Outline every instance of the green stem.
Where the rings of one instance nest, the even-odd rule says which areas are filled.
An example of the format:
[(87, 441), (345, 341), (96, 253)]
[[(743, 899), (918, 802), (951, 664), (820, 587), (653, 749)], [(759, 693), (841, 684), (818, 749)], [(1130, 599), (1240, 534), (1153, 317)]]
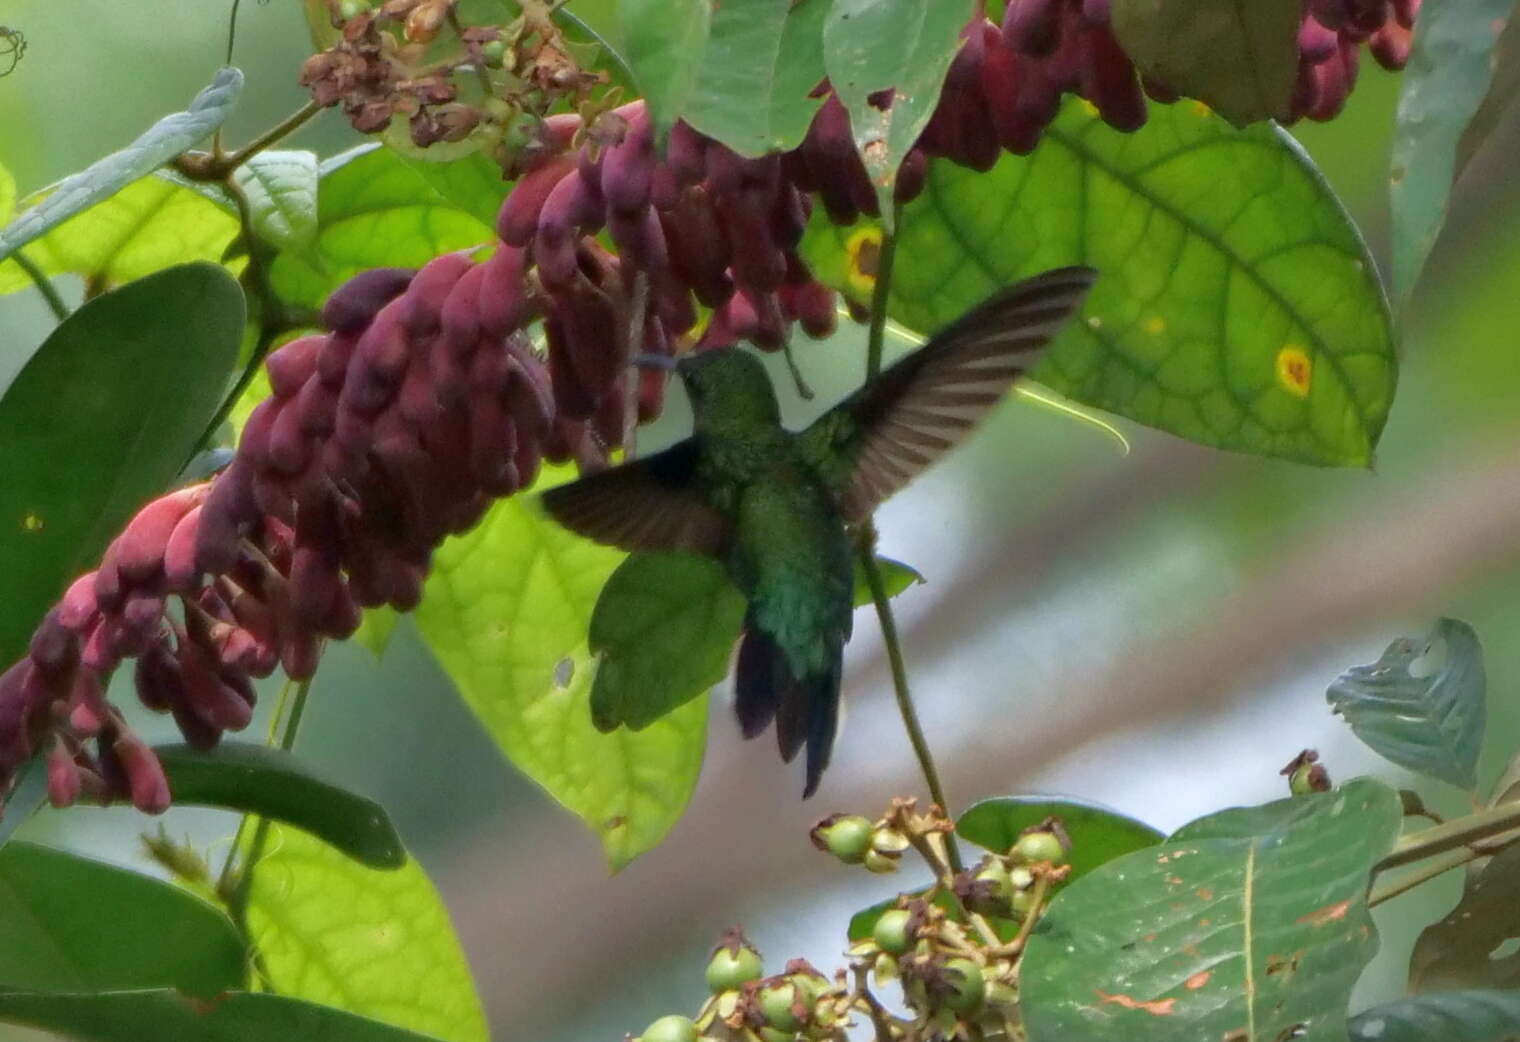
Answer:
[(1372, 907), (1398, 896), (1449, 871), (1487, 854), (1469, 847), (1462, 847), (1434, 858), (1417, 869), (1397, 879), (1380, 883), (1369, 892), (1368, 905)]
[(240, 148), (220, 158), (213, 169), (220, 172), (220, 176), (224, 177), (253, 156), (292, 133), (322, 111), (322, 107), (312, 101)]
[(867, 354), (867, 381), (874, 379), (881, 372), (883, 348), (888, 308), (888, 298), (896, 248), (896, 237), (884, 231), (878, 253), (868, 331)]
[(1401, 837), (1392, 851), (1376, 868), (1380, 871), (1432, 857), (1479, 840), (1490, 838), (1520, 827), (1520, 801), (1510, 801), (1488, 810), (1450, 821), (1438, 826)]
[(21, 251), (17, 250), (11, 256), (33, 282), (60, 323), (69, 317), (70, 311), (55, 287), (45, 273)]
[[(877, 614), (890, 666), (898, 710), (932, 799), (946, 815), (950, 814), (949, 804), (911, 696), (899, 638), (886, 589), (873, 552), (874, 538), (867, 538), (860, 541), (860, 560)], [(964, 869), (955, 836), (950, 832), (946, 837), (946, 853), (952, 870), (957, 874)]]

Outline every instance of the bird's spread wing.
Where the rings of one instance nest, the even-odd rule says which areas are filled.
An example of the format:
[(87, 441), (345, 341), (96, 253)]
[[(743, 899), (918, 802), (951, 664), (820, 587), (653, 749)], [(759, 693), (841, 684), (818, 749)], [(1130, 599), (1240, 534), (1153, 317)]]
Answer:
[(802, 452), (833, 490), (848, 523), (863, 521), (883, 501), (954, 446), (1037, 360), (1045, 347), (1080, 304), (1098, 274), (1085, 266), (1055, 269), (1000, 291), (935, 335), (926, 345), (905, 357), (820, 418), (800, 435)]
[(548, 490), (541, 497), (548, 514), (565, 527), (594, 541), (631, 551), (678, 550), (719, 557), (729, 543), (730, 524), (702, 495), (696, 479), (697, 447), (689, 438), (666, 450)]

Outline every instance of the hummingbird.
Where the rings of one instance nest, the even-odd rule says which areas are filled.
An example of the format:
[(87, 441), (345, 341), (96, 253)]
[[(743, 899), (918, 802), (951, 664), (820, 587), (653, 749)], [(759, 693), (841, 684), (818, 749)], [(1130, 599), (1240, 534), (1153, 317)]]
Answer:
[(755, 738), (774, 722), (781, 756), (788, 764), (807, 747), (804, 799), (813, 794), (830, 759), (838, 722), (843, 650), (853, 627), (853, 528), (868, 520), (877, 506), (962, 440), (1040, 355), (1082, 300), (1098, 274), (1088, 267), (1066, 267), (1002, 288), (798, 432), (783, 428), (774, 389), (759, 359), (735, 346), (659, 361), (675, 370), (687, 392), (693, 415), (693, 435), (669, 448), (546, 491), (541, 501), (559, 524), (597, 542), (633, 552), (682, 551), (716, 558), (747, 602), (744, 630), (734, 671), (736, 713), (744, 738)]

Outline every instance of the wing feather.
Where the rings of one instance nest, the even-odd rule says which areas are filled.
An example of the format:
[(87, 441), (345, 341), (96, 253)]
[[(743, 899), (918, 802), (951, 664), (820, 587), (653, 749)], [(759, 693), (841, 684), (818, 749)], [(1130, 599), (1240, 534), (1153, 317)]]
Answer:
[(847, 521), (856, 524), (966, 436), (1018, 377), (1028, 370), (1078, 307), (1097, 276), (1089, 267), (1056, 269), (999, 291), (819, 419), (801, 435), (803, 450), (832, 487)]

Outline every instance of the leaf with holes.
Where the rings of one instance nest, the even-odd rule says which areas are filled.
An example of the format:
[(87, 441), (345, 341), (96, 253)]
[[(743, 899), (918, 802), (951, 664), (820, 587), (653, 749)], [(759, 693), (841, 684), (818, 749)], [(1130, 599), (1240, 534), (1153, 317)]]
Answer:
[(1326, 694), (1333, 711), (1343, 716), (1356, 734), (1378, 753), (1396, 764), (1469, 790), (1476, 788), (1476, 767), (1483, 740), (1486, 717), (1486, 680), (1481, 646), (1473, 629), (1457, 619), (1441, 618), (1423, 638), (1401, 638), (1391, 643), (1376, 663), (1350, 668), (1330, 686)]
[[(956, 319), (997, 288), (1060, 265), (1087, 263), (1101, 273), (1078, 322), (1070, 323), (1034, 373), (1035, 378), (1069, 397), (1207, 445), (1324, 465), (1367, 465), (1386, 420), (1394, 392), (1397, 364), (1389, 314), (1372, 261), (1354, 226), (1310, 162), (1282, 130), (1261, 124), (1240, 132), (1198, 105), (1152, 106), (1149, 123), (1135, 134), (1115, 134), (1080, 100), (1069, 102), (1031, 157), (1005, 157), (987, 174), (935, 162), (923, 195), (904, 209), (889, 303), (892, 318), (925, 335)], [(872, 282), (862, 265), (872, 241), (870, 228), (837, 230), (815, 212), (804, 250), (820, 276), (860, 301)]]
[(256, 154), (234, 171), (233, 178), (246, 199), (254, 232), (267, 243), (278, 249), (302, 249), (311, 244), (317, 232), (318, 162), (314, 152), (293, 151), (267, 151)]
[(322, 163), (315, 240), (305, 250), (287, 250), (277, 255), (270, 268), (271, 286), (286, 303), (318, 309), (331, 291), (359, 271), (382, 266), (419, 267), (439, 254), (493, 242), (493, 226), (477, 217), (477, 206), (466, 207), (445, 193), (411, 163), (387, 149), (365, 145)]
[(414, 860), (386, 872), (367, 868), (303, 831), (271, 825), (262, 856), (254, 866), (245, 914), (269, 988), (282, 996), (310, 1000), (452, 1042), (485, 1042), (487, 1032), (483, 1012), (463, 953), (446, 910), (430, 880)]
[(4, 576), (5, 595), (0, 604), (0, 662), (15, 661), (44, 613), (76, 576), (87, 570), (126, 521), (150, 498), (164, 491), (190, 456), (220, 403), (234, 365), (245, 321), (241, 288), (223, 269), (207, 264), (190, 264), (160, 272), (98, 297), (81, 306), (53, 331), (0, 398), (0, 459), (4, 460), (4, 480), (0, 482), (0, 576)]
[(153, 748), (166, 772), (175, 803), (218, 807), (268, 817), (304, 828), (359, 862), (373, 868), (397, 868), (406, 862), (406, 852), (387, 813), (379, 804), (320, 777), (287, 752), (248, 743), (224, 742), (212, 751), (201, 751), (179, 743)]
[(133, 143), (59, 182), (40, 203), (18, 216), (0, 231), (0, 260), (76, 214), (108, 198), (181, 153), (219, 127), (234, 108), (243, 84), (243, 74), (235, 68), (225, 67), (218, 71), (211, 84), (198, 94), (187, 110), (163, 117)]
[[(640, 731), (599, 732), (592, 723), (590, 700), (595, 661), (586, 643), (596, 597), (624, 555), (571, 535), (543, 514), (529, 493), (497, 503), (478, 527), (443, 544), (415, 617), (423, 639), (509, 760), (598, 832), (610, 864), (618, 869), (658, 843), (681, 815), (696, 784), (706, 740), (707, 700), (694, 699)], [(572, 477), (572, 468), (547, 468), (535, 491)]]
[(1426, 5), (1420, 9), (1408, 65), (1403, 75), (1390, 164), (1392, 224), (1392, 279), (1397, 299), (1406, 301), (1444, 222), (1450, 190), (1456, 173), (1457, 151), (1467, 125), (1487, 95), (1494, 70), (1493, 53), (1500, 34), (1515, 8), (1513, 0), (1466, 0)]
[(1303, 14), (1302, 0), (1255, 0), (1249, 3), (1221, 3), (1216, 0), (1112, 0), (1111, 13), (1114, 34), (1140, 71), (1184, 96), (1201, 100), (1239, 127), (1265, 119), (1288, 120), (1299, 66), (1298, 36)]
[(1489, 860), (1480, 870), (1468, 872), (1461, 901), (1442, 919), (1426, 928), (1418, 937), (1411, 956), (1410, 990), (1430, 992), (1469, 987), (1507, 989), (1520, 989), (1520, 953), (1512, 950), (1520, 939), (1520, 847), (1510, 846)]
[(1069, 881), (1078, 878), (1117, 857), (1160, 842), (1165, 836), (1160, 831), (1102, 805), (1072, 798), (1036, 795), (996, 798), (980, 801), (965, 811), (957, 822), (957, 833), (963, 838), (1000, 854), (1007, 853), (1018, 840), (1022, 832), (1052, 817), (1057, 818), (1071, 840)]
[(695, 88), (680, 115), (692, 126), (743, 155), (753, 157), (795, 148), (802, 140), (822, 99), (808, 97), (824, 77), (822, 25), (830, 6), (829, 0), (728, 0), (716, 6)]
[[(712, 22), (714, 4), (709, 0), (617, 0), (617, 15), (623, 53), (633, 73), (639, 92), (645, 97), (657, 134), (662, 137), (680, 116), (693, 92)], [(742, 7), (747, 0), (736, 0)]]
[(44, 993), (0, 989), (0, 1021), (29, 1026), (83, 1042), (142, 1042), (147, 1039), (192, 1042), (287, 1042), (319, 1039), (323, 1042), (438, 1042), (437, 1037), (420, 1034), (316, 1004), (280, 995), (235, 991), (210, 1002), (193, 1002), (173, 989), (68, 993)]
[[(947, 71), (961, 43), (959, 33), (972, 16), (972, 0), (941, 0), (927, 5), (920, 0), (835, 0), (823, 24), (823, 60), (830, 84), (849, 113), (854, 140), (875, 189), (882, 214), (892, 215), (894, 186), (899, 165), (927, 125), (940, 96)], [(871, 103), (871, 95), (892, 88), (893, 102), (883, 109)]]
[(202, 999), (245, 983), (247, 954), (243, 941), (225, 914), (186, 891), (135, 872), (19, 840), (0, 849), (0, 951), (0, 987), (57, 991), (107, 990), (170, 987)]
[(1161, 844), (1117, 858), (1060, 891), (1031, 937), (1020, 971), (1022, 1008), (1031, 1040), (1071, 1042), (1174, 1042), (1179, 1039), (1229, 1039), (1233, 1042), (1345, 1042), (1350, 992), (1378, 944), (1366, 902), (1369, 874), (1398, 837), (1402, 813), (1397, 792), (1378, 782), (1359, 778), (1338, 790), (1221, 812), (1191, 823)]
[(1462, 990), (1401, 998), (1369, 1009), (1350, 1020), (1350, 1042), (1508, 1042), (1520, 1036), (1520, 991)]
[[(165, 176), (155, 175), (138, 180), (110, 198), (71, 218), (27, 246), (24, 255), (46, 275), (75, 274), (107, 287), (123, 284), (175, 265), (196, 261), (220, 263), (239, 230), (236, 215), (209, 196)], [(31, 279), (14, 260), (0, 261), (0, 295), (31, 288)], [(241, 262), (227, 265), (235, 274), (241, 267)]]

